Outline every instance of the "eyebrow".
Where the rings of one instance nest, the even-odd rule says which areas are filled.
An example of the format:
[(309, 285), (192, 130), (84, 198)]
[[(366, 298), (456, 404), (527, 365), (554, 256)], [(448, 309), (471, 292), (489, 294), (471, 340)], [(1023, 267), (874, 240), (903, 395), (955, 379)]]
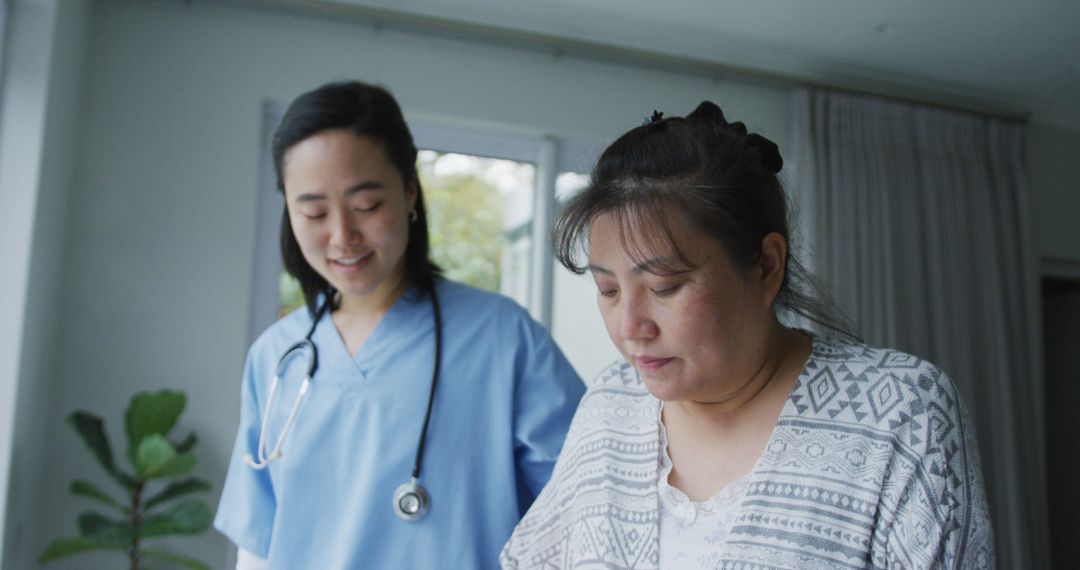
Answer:
[[(360, 183), (348, 189), (345, 193), (346, 197), (363, 191), (380, 190), (386, 187), (380, 182), (372, 180)], [(297, 202), (309, 202), (326, 200), (325, 195), (312, 193), (299, 194), (295, 200)]]
[[(653, 273), (647, 268), (655, 267), (669, 260), (667, 256), (658, 256), (644, 260), (636, 265), (632, 271), (633, 274), (638, 275), (642, 273)], [(591, 272), (599, 273), (610, 276), (615, 276), (612, 270), (590, 263), (586, 268)]]

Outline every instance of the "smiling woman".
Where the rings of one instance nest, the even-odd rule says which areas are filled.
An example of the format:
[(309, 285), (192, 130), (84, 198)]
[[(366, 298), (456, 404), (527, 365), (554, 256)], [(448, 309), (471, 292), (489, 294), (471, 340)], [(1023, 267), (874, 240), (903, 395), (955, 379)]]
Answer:
[[(341, 308), (348, 310), (352, 306), (375, 313), (384, 312), (395, 299), (404, 279), (406, 247), (409, 241), (408, 222), (418, 220), (415, 178), (410, 186), (405, 186), (399, 173), (388, 159), (382, 145), (369, 138), (345, 129), (333, 129), (317, 133), (289, 148), (283, 158), (284, 185), (290, 226), (304, 260), (317, 273), (339, 292)], [(351, 353), (356, 351), (366, 335), (347, 341)]]
[[(531, 248), (528, 232), (532, 211), (532, 190), (535, 183), (535, 166), (531, 163), (464, 154), (419, 150), (417, 162), (418, 178), (425, 191), (425, 207), (431, 221), (429, 229), (432, 258), (448, 278), (479, 288), (508, 295), (523, 306), (528, 306)], [(283, 316), (304, 304), (303, 293), (297, 281), (283, 270), (278, 283), (278, 317)]]
[(583, 386), (546, 331), (512, 300), (445, 279), (430, 257), (423, 185), (417, 173), (417, 150), (397, 104), (382, 88), (355, 82), (325, 85), (294, 100), (274, 136), (273, 152), (278, 184), (286, 199), (281, 224), (282, 254), (287, 271), (298, 280), (305, 304), (269, 327), (252, 345), (244, 375), (240, 425), (215, 525), (241, 549), (238, 568), (442, 568), (448, 559), (468, 569), (494, 567), (500, 546), (547, 479)]

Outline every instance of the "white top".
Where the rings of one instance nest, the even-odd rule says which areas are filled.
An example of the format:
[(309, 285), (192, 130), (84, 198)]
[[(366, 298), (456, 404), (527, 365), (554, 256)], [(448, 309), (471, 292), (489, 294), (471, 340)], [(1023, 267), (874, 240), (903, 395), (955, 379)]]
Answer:
[(663, 402), (661, 403), (658, 420), (659, 432), (659, 466), (657, 486), (659, 509), (659, 569), (681, 569), (716, 568), (721, 550), (719, 546), (725, 543), (737, 515), (739, 503), (746, 493), (750, 480), (749, 473), (731, 482), (707, 500), (700, 502), (691, 501), (685, 493), (668, 483), (673, 464), (667, 450), (667, 435), (662, 419)]

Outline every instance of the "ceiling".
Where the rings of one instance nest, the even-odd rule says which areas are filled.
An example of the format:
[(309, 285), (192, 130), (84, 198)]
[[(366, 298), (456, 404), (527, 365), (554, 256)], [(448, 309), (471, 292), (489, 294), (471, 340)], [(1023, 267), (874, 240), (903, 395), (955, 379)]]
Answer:
[(818, 84), (937, 102), (960, 107), (1027, 117), (1034, 121), (1080, 130), (1080, 0), (707, 0), (369, 0), (285, 0), (291, 7), (343, 10), (390, 23), (509, 38), (518, 35), (530, 41), (613, 54), (654, 54), (659, 60), (714, 68), (719, 72), (747, 73), (788, 82)]

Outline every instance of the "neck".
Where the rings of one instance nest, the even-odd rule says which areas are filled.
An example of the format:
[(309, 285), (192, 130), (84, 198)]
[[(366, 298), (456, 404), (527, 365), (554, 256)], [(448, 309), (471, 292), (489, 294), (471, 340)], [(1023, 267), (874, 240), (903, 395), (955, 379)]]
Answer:
[(408, 288), (408, 284), (403, 274), (393, 278), (387, 279), (373, 291), (364, 295), (350, 296), (340, 294), (340, 301), (338, 309), (334, 311), (335, 317), (348, 319), (353, 318), (364, 318), (377, 317), (386, 313), (390, 308), (404, 293)]
[(668, 403), (687, 419), (718, 426), (729, 426), (741, 423), (743, 418), (753, 415), (761, 404), (774, 402), (787, 396), (798, 374), (798, 369), (791, 373), (793, 355), (800, 353), (801, 333), (785, 328), (775, 320), (759, 345), (758, 357), (749, 363), (751, 372), (735, 388), (714, 399), (677, 401)]

